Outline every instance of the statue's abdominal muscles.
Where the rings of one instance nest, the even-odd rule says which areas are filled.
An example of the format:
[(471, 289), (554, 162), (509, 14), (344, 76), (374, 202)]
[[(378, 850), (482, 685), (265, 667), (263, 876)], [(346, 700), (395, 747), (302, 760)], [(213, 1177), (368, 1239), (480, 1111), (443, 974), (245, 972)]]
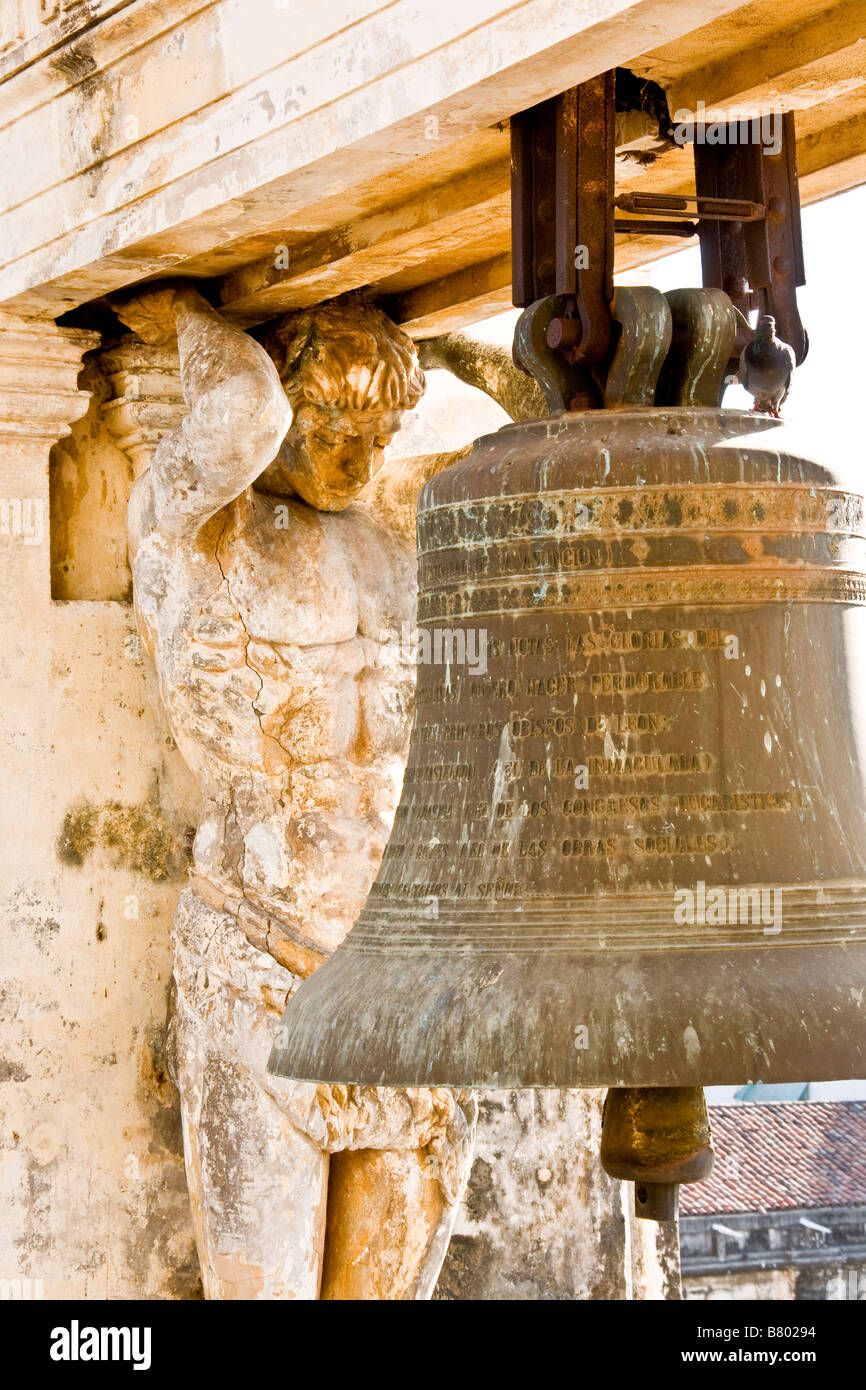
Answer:
[(194, 869), (217, 889), (236, 894), (284, 923), (322, 952), (334, 949), (354, 922), (376, 873), (400, 791), (416, 673), (411, 654), (402, 650), (400, 635), (415, 613), (414, 553), (360, 504), (335, 515), (247, 492), (203, 529), (195, 544), (145, 541), (135, 561), (138, 594), (149, 595), (139, 607), (144, 632), (155, 661), (173, 732), (206, 797), (194, 850)]

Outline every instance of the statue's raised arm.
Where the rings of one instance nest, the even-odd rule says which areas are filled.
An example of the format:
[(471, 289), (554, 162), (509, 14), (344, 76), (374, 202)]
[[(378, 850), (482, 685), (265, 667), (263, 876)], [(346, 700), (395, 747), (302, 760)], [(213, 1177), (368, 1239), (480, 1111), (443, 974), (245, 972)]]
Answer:
[(180, 426), (162, 438), (148, 474), (136, 490), (131, 517), (133, 547), (152, 530), (174, 538), (193, 534), (207, 521), (251, 485), (273, 459), (291, 423), (291, 410), (274, 365), (265, 350), (252, 338), (228, 324), (191, 285), (180, 283), (155, 287), (112, 302), (116, 313), (141, 339), (152, 344), (167, 343), (176, 335), (179, 349), (182, 391), (188, 410)]
[(419, 341), (418, 347), (419, 360), (425, 371), (438, 368), (446, 370), (465, 383), (482, 391), (498, 403), (513, 421), (519, 422), (545, 416), (550, 412), (538, 382), (515, 366), (510, 354), (497, 345), (480, 341), (458, 331)]

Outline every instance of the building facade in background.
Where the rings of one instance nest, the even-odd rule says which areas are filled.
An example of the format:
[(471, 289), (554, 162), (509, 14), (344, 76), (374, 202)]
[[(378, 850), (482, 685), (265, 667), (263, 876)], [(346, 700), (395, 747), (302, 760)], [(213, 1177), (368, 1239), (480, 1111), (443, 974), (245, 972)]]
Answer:
[(710, 1114), (717, 1160), (709, 1180), (681, 1189), (680, 1242), (684, 1297), (689, 1299), (866, 1300), (866, 1101), (826, 1102), (805, 1101), (712, 1106)]

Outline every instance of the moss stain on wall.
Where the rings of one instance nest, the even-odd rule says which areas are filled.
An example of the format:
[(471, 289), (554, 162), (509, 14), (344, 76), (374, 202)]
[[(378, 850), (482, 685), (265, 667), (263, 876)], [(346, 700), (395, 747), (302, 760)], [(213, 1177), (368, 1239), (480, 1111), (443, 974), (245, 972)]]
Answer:
[(115, 800), (98, 806), (83, 800), (66, 812), (56, 843), (57, 858), (68, 865), (81, 867), (95, 851), (104, 849), (115, 867), (130, 870), (158, 883), (174, 881), (183, 877), (190, 859), (194, 831), (192, 827), (177, 825), (159, 804), (158, 793), (154, 791), (139, 805), (126, 805)]

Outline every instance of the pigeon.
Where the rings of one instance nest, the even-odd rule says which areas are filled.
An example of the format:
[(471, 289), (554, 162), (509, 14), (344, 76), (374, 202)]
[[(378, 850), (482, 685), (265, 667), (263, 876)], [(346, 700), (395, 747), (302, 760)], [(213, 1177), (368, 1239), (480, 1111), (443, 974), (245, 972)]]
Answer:
[(771, 414), (776, 418), (780, 418), (780, 407), (787, 397), (796, 361), (793, 349), (775, 336), (775, 318), (769, 314), (759, 318), (753, 340), (748, 343), (742, 355), (739, 377), (741, 383), (754, 399), (753, 411)]

